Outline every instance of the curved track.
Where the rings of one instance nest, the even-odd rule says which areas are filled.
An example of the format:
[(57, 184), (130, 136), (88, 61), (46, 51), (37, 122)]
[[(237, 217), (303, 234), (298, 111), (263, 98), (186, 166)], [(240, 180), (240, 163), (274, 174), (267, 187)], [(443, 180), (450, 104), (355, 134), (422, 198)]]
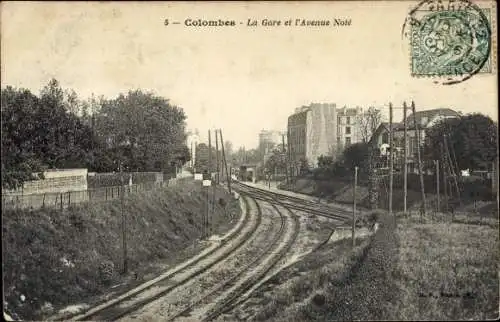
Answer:
[[(195, 276), (199, 275), (237, 250), (254, 232), (261, 222), (261, 216), (260, 212), (253, 214), (249, 211), (249, 203), (247, 198), (242, 198), (242, 200), (244, 210), (242, 216), (237, 226), (220, 240), (218, 244), (209, 248), (181, 265), (153, 280), (148, 282), (133, 290), (95, 307), (80, 315), (69, 317), (72, 320), (115, 320), (132, 312), (176, 289), (183, 285)], [(177, 279), (176, 283), (171, 281)], [(184, 275), (181, 279), (178, 277)], [(64, 320), (69, 319), (66, 316)]]

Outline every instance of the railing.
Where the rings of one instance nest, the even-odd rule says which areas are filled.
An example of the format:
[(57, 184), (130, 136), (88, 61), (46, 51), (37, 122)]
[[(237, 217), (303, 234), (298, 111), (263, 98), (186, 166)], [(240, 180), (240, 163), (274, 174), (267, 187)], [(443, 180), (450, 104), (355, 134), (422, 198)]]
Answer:
[(79, 191), (73, 191), (63, 192), (23, 195), (2, 195), (2, 209), (29, 209), (52, 208), (57, 208), (62, 209), (67, 208), (71, 205), (86, 202), (103, 202), (120, 198), (120, 195), (123, 190), (125, 196), (132, 193), (137, 193), (143, 191), (149, 191), (158, 188), (176, 184), (177, 179), (172, 179), (159, 183), (152, 183), (154, 182), (132, 185), (116, 186), (97, 188)]

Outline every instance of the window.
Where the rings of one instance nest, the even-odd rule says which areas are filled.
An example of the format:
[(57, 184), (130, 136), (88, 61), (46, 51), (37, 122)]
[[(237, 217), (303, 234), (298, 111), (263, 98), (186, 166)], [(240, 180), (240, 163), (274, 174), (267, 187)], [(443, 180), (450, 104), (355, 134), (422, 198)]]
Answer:
[(382, 143), (389, 143), (389, 135), (387, 132), (383, 134), (382, 137)]
[(351, 134), (351, 127), (346, 127), (345, 130), (346, 135), (347, 134)]
[(346, 124), (349, 125), (350, 123), (350, 117), (348, 117), (350, 116), (346, 117)]
[(346, 137), (345, 140), (345, 145), (347, 146), (351, 144), (351, 138), (350, 137)]
[(341, 121), (342, 119), (339, 115), (338, 120), (338, 124), (341, 124)]

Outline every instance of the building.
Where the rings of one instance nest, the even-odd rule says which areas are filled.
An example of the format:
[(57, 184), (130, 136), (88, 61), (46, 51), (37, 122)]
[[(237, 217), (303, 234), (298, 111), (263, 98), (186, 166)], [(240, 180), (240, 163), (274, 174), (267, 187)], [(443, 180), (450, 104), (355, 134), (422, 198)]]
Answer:
[(357, 143), (362, 141), (362, 137), (360, 129), (360, 117), (362, 117), (363, 110), (359, 107), (353, 108), (349, 108), (345, 107), (337, 109), (337, 139), (336, 152), (339, 154), (348, 146), (352, 144)]
[(275, 148), (282, 145), (284, 140), (286, 146), (286, 132), (274, 131), (262, 130), (259, 134), (259, 141), (258, 148), (259, 154), (262, 159), (263, 164)]
[(300, 163), (306, 163), (310, 167), (317, 167), (318, 157), (322, 155), (332, 155), (337, 142), (337, 126), (336, 105), (328, 103), (312, 103), (308, 106), (304, 106), (296, 109), (294, 114), (288, 117), (288, 122), (287, 131), (290, 159), (297, 168)]
[[(420, 131), (420, 146), (424, 144), (426, 135), (426, 131), (443, 119), (448, 118), (456, 118), (461, 117), (459, 113), (451, 109), (445, 108), (437, 109), (419, 111), (406, 117), (407, 131), (408, 163), (409, 171), (416, 172), (417, 138), (417, 133), (414, 121), (415, 121)], [(389, 139), (389, 123), (383, 122), (374, 132), (369, 142), (374, 147), (378, 148), (382, 156), (388, 155)], [(393, 123), (393, 142), (396, 153), (395, 158), (397, 159), (402, 158), (404, 151), (404, 120), (400, 123)]]
[(187, 146), (190, 151), (191, 159), (189, 163), (189, 167), (194, 168), (195, 163), (196, 159), (196, 149), (199, 143), (200, 143), (200, 139), (198, 130), (197, 129), (193, 131), (189, 131), (187, 134), (186, 143)]

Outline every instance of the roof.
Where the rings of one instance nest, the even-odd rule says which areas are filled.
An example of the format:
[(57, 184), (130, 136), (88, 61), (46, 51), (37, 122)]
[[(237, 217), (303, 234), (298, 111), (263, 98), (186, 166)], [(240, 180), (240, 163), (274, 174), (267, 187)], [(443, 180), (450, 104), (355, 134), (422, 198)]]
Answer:
[(455, 117), (459, 117), (460, 115), (459, 113), (451, 109), (447, 108), (438, 108), (440, 109), (435, 109), (420, 111), (417, 112), (408, 116), (407, 116), (406, 120), (409, 128), (414, 128), (414, 117), (416, 120), (418, 125), (425, 127), (427, 123), (437, 116)]

